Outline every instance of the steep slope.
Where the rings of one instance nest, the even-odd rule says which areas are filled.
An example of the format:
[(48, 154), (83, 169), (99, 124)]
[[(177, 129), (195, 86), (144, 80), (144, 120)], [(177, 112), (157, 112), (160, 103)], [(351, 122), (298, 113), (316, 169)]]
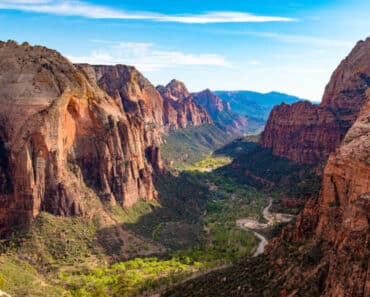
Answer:
[(273, 109), (261, 138), (261, 146), (272, 149), (274, 155), (287, 158), (298, 163), (315, 164), (321, 161), (325, 161), (329, 154), (334, 151), (356, 118), (361, 107), (364, 103), (365, 99), (365, 91), (370, 85), (370, 37), (367, 40), (359, 42), (347, 57), (340, 64), (333, 74), (330, 81), (327, 86), (320, 105), (315, 105), (308, 102), (300, 102), (290, 105), (283, 104), (278, 106)]
[(208, 89), (207, 89), (197, 93), (192, 93), (192, 95), (197, 103), (198, 104), (205, 109), (206, 109), (211, 116), (214, 116), (223, 111), (224, 111), (224, 105), (221, 99), (216, 95)]
[[(166, 91), (162, 94), (137, 70), (133, 66), (119, 65), (110, 66), (104, 65), (95, 65), (81, 64), (77, 66), (85, 71), (89, 78), (93, 80), (112, 97), (122, 101), (124, 111), (133, 115), (140, 115), (144, 121), (146, 126), (156, 128), (156, 131), (166, 132), (189, 126), (196, 126), (211, 122), (210, 119), (204, 110), (199, 109), (189, 97), (189, 93), (183, 84), (174, 80), (166, 87)], [(155, 137), (160, 140), (160, 134)]]
[[(286, 282), (282, 284), (284, 291), (291, 292), (305, 285), (309, 280), (304, 278), (305, 273), (310, 275), (323, 283), (314, 283), (321, 291), (319, 296), (368, 296), (370, 290), (368, 279), (370, 268), (369, 262), (370, 254), (369, 248), (370, 188), (370, 89), (368, 89), (367, 94), (368, 98), (357, 119), (346, 135), (341, 145), (335, 154), (331, 154), (324, 171), (322, 189), (318, 200), (311, 200), (299, 217), (295, 226), (285, 230), (281, 238), (274, 241), (269, 250), (270, 259), (273, 264), (278, 255), (286, 256), (286, 252), (282, 251), (288, 246), (292, 250), (294, 244), (303, 244), (310, 246), (310, 251), (316, 251), (315, 261), (303, 271), (292, 270), (297, 283)], [(321, 277), (321, 281), (318, 277), (320, 269), (325, 267), (325, 272)]]
[[(195, 103), (193, 97), (189, 93), (185, 85), (181, 81), (173, 80), (165, 86), (157, 86), (157, 89), (162, 96), (167, 110), (172, 112), (168, 116), (167, 121), (169, 122), (171, 131), (180, 128), (185, 128), (191, 126), (197, 126), (205, 124), (212, 124), (212, 121), (210, 117), (207, 112)], [(176, 124), (172, 124), (175, 120)]]
[(77, 66), (85, 72), (91, 80), (95, 82), (103, 90), (113, 98), (119, 101), (122, 101), (124, 111), (134, 116), (139, 115), (148, 127), (153, 125), (157, 128), (162, 129), (165, 124), (164, 120), (165, 116), (165, 112), (163, 104), (163, 99), (152, 84), (137, 70), (133, 66), (119, 65), (110, 66), (102, 65), (95, 65), (81, 64)]
[(239, 133), (248, 132), (248, 121), (246, 117), (233, 113), (230, 106), (228, 102), (224, 102), (216, 95), (208, 89), (197, 93), (193, 93), (192, 96), (197, 104), (207, 111), (211, 117), (213, 121), (228, 130), (237, 134)]
[(1, 154), (0, 169), (1, 182), (0, 191), (0, 233), (7, 232), (11, 227), (28, 224), (42, 210), (57, 215), (91, 215), (91, 201), (98, 197), (102, 202), (112, 205), (130, 206), (141, 199), (150, 200), (156, 198), (157, 194), (153, 186), (152, 177), (153, 168), (160, 168), (160, 161), (156, 133), (146, 127), (146, 123), (139, 117), (123, 112), (121, 101), (111, 97), (99, 88), (91, 78), (55, 51), (39, 46), (31, 46), (26, 43), (19, 45), (14, 42), (0, 43), (0, 102), (2, 107), (0, 111), (0, 150)]
[(179, 101), (184, 99), (190, 96), (190, 94), (186, 87), (184, 83), (178, 80), (174, 79), (173, 79), (165, 86), (160, 86), (162, 85), (157, 86), (157, 90), (161, 93), (163, 97), (169, 100), (175, 101)]

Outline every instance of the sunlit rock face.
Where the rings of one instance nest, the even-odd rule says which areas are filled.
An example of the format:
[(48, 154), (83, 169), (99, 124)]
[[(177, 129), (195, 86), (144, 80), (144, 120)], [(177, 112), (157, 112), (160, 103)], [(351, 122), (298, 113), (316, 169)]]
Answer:
[[(297, 219), (296, 224), (284, 229), (281, 237), (274, 240), (268, 248), (268, 255), (271, 263), (285, 268), (291, 264), (286, 255), (287, 251), (291, 251), (297, 246), (301, 246), (298, 254), (304, 259), (309, 259), (308, 264), (302, 268), (295, 264), (290, 269), (290, 278), (296, 281), (287, 281), (281, 284), (282, 296), (290, 296), (288, 292), (298, 292), (299, 288), (305, 287), (307, 283), (311, 283), (311, 287), (315, 286), (316, 296), (348, 296), (357, 297), (368, 296), (370, 290), (368, 277), (370, 269), (369, 262), (370, 255), (369, 244), (370, 198), (370, 86), (364, 83), (364, 73), (369, 73), (370, 51), (370, 38), (364, 42), (359, 42), (349, 56), (345, 59), (334, 73), (326, 91), (323, 102), (317, 109), (324, 110), (328, 106), (332, 108), (332, 115), (339, 120), (338, 135), (346, 130), (345, 136), (337, 139), (341, 144), (330, 153), (323, 174), (322, 186), (319, 197), (310, 199)], [(310, 274), (310, 278), (304, 277)], [(287, 264), (283, 266), (284, 260)]]
[(366, 96), (365, 93), (370, 84), (370, 37), (364, 41), (360, 41), (351, 52), (340, 64), (333, 74), (325, 90), (321, 104), (315, 105), (308, 102), (300, 102), (290, 105), (282, 104), (275, 107), (272, 111), (260, 141), (261, 145), (267, 148), (271, 148), (274, 155), (284, 157), (299, 163), (314, 164), (326, 160), (330, 153), (335, 151), (336, 147), (340, 144), (344, 136), (357, 117), (361, 108), (364, 104)]
[(355, 297), (366, 296), (369, 291), (368, 277), (370, 268), (369, 263), (370, 252), (369, 247), (370, 191), (370, 88), (367, 92), (368, 99), (361, 109), (357, 119), (349, 130), (336, 152), (330, 155), (324, 170), (322, 186), (319, 198), (310, 200), (298, 218), (296, 224), (284, 230), (281, 238), (275, 239), (270, 246), (268, 254), (273, 264), (277, 260), (290, 262), (284, 256), (280, 257), (286, 249), (286, 242), (292, 247), (297, 243), (304, 246), (310, 246), (310, 251), (302, 251), (304, 257), (315, 257), (317, 263), (310, 263), (311, 267), (294, 271), (291, 277), (296, 279), (295, 283), (291, 282), (285, 282), (282, 287), (284, 292), (290, 292), (302, 286), (308, 281), (304, 276), (310, 274), (316, 286), (320, 288), (320, 296), (351, 296)]
[[(14, 42), (0, 42), (0, 202), (0, 233), (8, 232), (14, 226), (27, 224), (43, 210), (58, 215), (87, 215), (91, 195), (98, 197), (102, 202), (130, 206), (140, 199), (151, 200), (157, 197), (152, 180), (152, 172), (161, 168), (160, 154), (158, 148), (160, 137), (156, 127), (149, 125), (150, 121), (161, 121), (162, 114), (155, 110), (156, 101), (150, 99), (158, 94), (144, 91), (142, 99), (153, 104), (153, 111), (144, 108), (140, 115), (126, 111), (119, 96), (104, 90), (97, 85), (97, 75), (91, 69), (75, 66), (57, 52), (40, 46), (31, 46), (26, 43), (19, 45)], [(135, 92), (137, 86), (133, 77), (127, 85), (127, 91), (130, 95)]]
[(221, 125), (221, 127), (233, 133), (241, 134), (248, 131), (248, 122), (247, 118), (241, 115), (233, 113), (230, 106), (229, 102), (224, 102), (218, 96), (208, 89), (205, 90), (197, 93), (193, 93), (192, 96), (197, 104), (207, 111), (210, 116), (215, 123)]
[(212, 124), (213, 122), (206, 110), (198, 105), (188, 91), (185, 85), (181, 82), (177, 80), (173, 80), (165, 86), (157, 86), (157, 89), (162, 96), (164, 101), (165, 109), (165, 122), (169, 127), (172, 131), (179, 128), (185, 128), (191, 126), (197, 126), (205, 124)]

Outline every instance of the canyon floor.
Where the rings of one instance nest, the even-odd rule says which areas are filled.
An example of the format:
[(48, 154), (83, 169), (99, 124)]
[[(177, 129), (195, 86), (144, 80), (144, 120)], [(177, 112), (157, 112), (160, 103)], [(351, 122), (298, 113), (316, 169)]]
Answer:
[[(238, 182), (222, 173), (222, 167), (229, 165), (233, 160), (232, 156), (208, 153), (195, 162), (174, 163), (157, 183), (161, 199), (160, 202), (140, 202), (130, 209), (111, 208), (112, 215), (123, 228), (131, 242), (126, 252), (126, 259), (119, 258), (120, 243), (114, 234), (118, 229), (99, 229), (98, 218), (89, 219), (79, 218), (64, 218), (42, 213), (25, 235), (21, 230), (13, 239), (3, 242), (4, 252), (0, 258), (0, 275), (5, 279), (13, 279), (12, 283), (6, 282), (4, 290), (14, 296), (141, 296), (159, 293), (179, 282), (225, 267), (243, 258), (261, 254), (265, 244), (279, 223), (289, 221), (293, 216), (269, 213), (272, 205), (271, 194)], [(173, 203), (175, 196), (178, 200), (175, 204), (176, 212)]]

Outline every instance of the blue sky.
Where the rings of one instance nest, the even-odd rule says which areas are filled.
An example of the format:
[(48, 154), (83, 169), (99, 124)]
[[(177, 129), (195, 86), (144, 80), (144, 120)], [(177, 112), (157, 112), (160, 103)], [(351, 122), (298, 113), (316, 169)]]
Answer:
[(112, 0), (106, 1), (92, 0), (0, 0), (0, 40), (10, 39), (44, 45), (56, 49), (75, 62), (87, 62), (97, 64), (133, 64), (155, 84), (165, 84), (173, 78), (183, 80), (191, 91), (197, 91), (205, 88), (235, 90), (245, 89), (266, 92), (273, 90), (296, 95), (316, 101), (320, 100), (325, 86), (333, 70), (348, 53), (357, 41), (370, 35), (370, 1), (293, 0), (289, 1), (221, 0), (189, 0), (185, 1), (167, 0)]

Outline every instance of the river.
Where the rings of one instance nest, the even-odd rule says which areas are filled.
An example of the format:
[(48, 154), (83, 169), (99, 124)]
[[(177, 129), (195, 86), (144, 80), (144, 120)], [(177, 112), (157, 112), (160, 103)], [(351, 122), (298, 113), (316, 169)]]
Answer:
[(268, 223), (260, 223), (255, 219), (251, 218), (237, 219), (236, 224), (241, 228), (252, 231), (260, 240), (259, 244), (253, 255), (254, 258), (259, 255), (264, 253), (265, 247), (267, 245), (268, 241), (266, 237), (256, 231), (256, 229), (264, 229), (275, 224), (283, 222), (288, 222), (294, 217), (293, 215), (278, 213), (270, 213), (270, 209), (272, 205), (272, 198), (270, 198), (268, 205), (264, 208), (262, 212), (263, 216)]

